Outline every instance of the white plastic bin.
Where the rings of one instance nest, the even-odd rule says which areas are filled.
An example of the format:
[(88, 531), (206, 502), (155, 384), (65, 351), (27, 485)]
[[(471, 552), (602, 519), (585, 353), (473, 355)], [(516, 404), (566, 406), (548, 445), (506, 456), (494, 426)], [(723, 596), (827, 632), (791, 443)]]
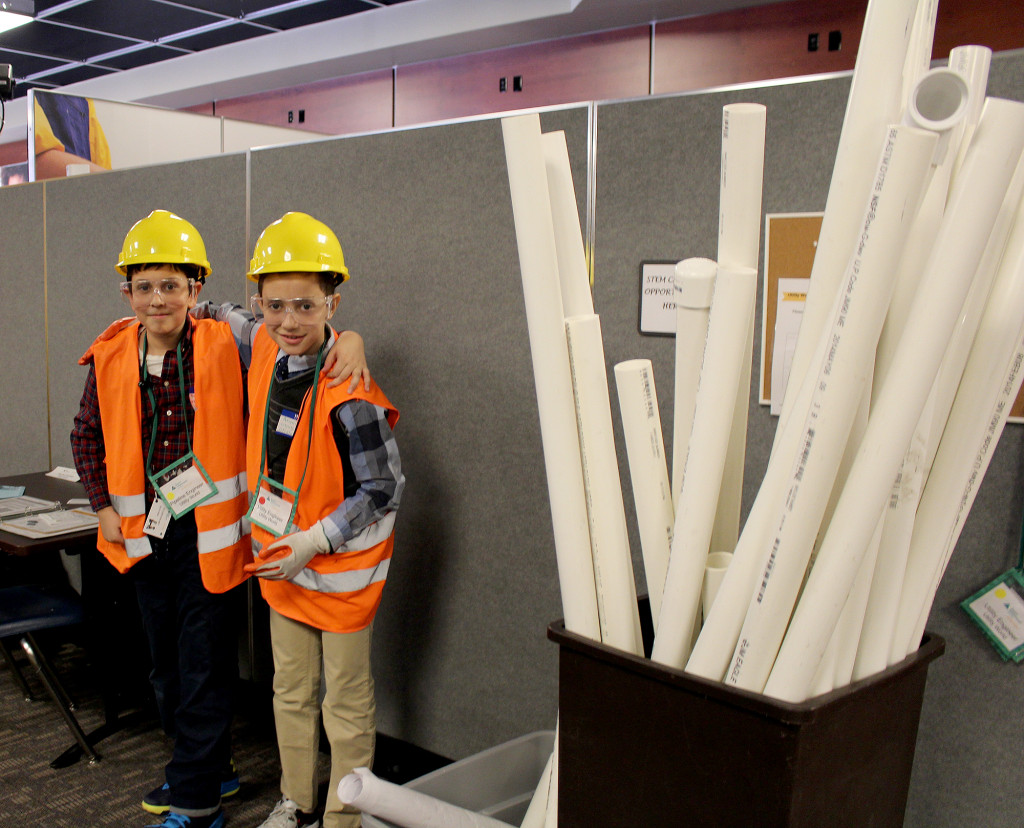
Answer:
[[(406, 783), (404, 787), (517, 826), (521, 824), (545, 766), (552, 752), (555, 732), (551, 730), (530, 733), (460, 760)], [(403, 828), (365, 813), (362, 820), (364, 828)]]

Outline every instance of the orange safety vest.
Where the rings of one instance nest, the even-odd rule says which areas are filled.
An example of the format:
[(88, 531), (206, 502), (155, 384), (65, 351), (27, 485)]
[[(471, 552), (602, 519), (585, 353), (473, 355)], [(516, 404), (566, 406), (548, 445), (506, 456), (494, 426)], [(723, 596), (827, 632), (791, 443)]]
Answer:
[[(346, 549), (332, 554), (317, 554), (293, 581), (260, 579), (261, 590), (269, 605), (282, 615), (325, 631), (342, 633), (359, 631), (371, 623), (381, 599), (393, 549), (393, 523), (381, 520), (348, 544)], [(364, 399), (387, 410), (388, 423), (394, 427), (399, 414), (374, 382), (368, 392), (362, 384), (351, 394), (342, 385), (330, 389), (324, 381), (318, 387), (311, 442), (309, 446), (309, 417), (311, 389), (306, 393), (289, 452), (283, 485), (294, 491), (303, 480), (293, 523), (302, 530), (336, 511), (343, 486), (343, 467), (331, 425), (331, 413), (339, 404), (352, 399)], [(265, 416), (278, 347), (262, 327), (256, 335), (249, 373), (250, 418), (247, 445), (247, 475), (252, 496), (259, 481)], [(254, 524), (251, 531), (257, 550), (277, 539), (271, 533)]]
[[(249, 577), (242, 568), (253, 560), (247, 519), (248, 495), (244, 463), (244, 396), (237, 347), (227, 323), (194, 319), (193, 345), (195, 422), (193, 432), (193, 451), (217, 487), (217, 494), (195, 508), (200, 567), (204, 586), (212, 593), (224, 592)], [(98, 533), (98, 548), (122, 574), (153, 550), (143, 530), (146, 518), (146, 480), (142, 441), (142, 401), (137, 379), (139, 368), (139, 323), (131, 317), (109, 325), (78, 362), (94, 365), (106, 458), (107, 486), (113, 507), (120, 515), (125, 544), (108, 542)]]

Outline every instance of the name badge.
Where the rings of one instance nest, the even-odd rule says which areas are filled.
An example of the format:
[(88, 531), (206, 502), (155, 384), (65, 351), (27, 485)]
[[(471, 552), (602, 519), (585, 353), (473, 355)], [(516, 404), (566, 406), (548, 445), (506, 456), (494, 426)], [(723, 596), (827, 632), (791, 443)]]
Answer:
[(160, 498), (155, 498), (147, 516), (144, 526), (144, 533), (151, 536), (161, 539), (165, 536), (171, 517), (171, 513)]
[(295, 434), (299, 420), (299, 413), (285, 409), (281, 413), (275, 429), (276, 433), (283, 436), (291, 437)]
[(286, 534), (289, 528), (294, 507), (294, 504), (290, 503), (264, 486), (260, 486), (255, 496), (248, 516), (251, 522), (278, 536)]
[(198, 504), (215, 494), (216, 489), (200, 469), (199, 465), (188, 458), (169, 467), (161, 472), (157, 479), (159, 494), (174, 518), (179, 518), (186, 514)]

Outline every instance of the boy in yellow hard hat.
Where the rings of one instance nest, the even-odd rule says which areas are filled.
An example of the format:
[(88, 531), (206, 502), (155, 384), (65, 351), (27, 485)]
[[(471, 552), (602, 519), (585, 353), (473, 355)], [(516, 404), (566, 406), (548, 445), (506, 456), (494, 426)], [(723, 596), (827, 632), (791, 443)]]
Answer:
[[(340, 302), (334, 289), (349, 277), (338, 238), (328, 226), (306, 214), (291, 212), (266, 227), (257, 242), (247, 277), (259, 284), (253, 303), (256, 319), (237, 310), (229, 316), (244, 361), (248, 362), (250, 415), (247, 445), (247, 476), (251, 499), (249, 514), (258, 561), (245, 568), (257, 575), (270, 609), (274, 664), (274, 714), (282, 768), (281, 798), (261, 828), (317, 828), (317, 768), (320, 714), (331, 746), (331, 777), (322, 823), (325, 828), (356, 828), (361, 815), (339, 802), (336, 789), (341, 778), (356, 767), (372, 764), (375, 739), (375, 706), (370, 661), (371, 626), (379, 604), (392, 553), (394, 522), (405, 480), (392, 430), (399, 413), (374, 383), (329, 388), (319, 381), (319, 365), (335, 334), (327, 324)], [(326, 679), (323, 703), (319, 706), (321, 668)]]
[[(193, 225), (170, 212), (158, 210), (136, 223), (126, 235), (116, 270), (126, 278), (119, 287), (135, 316), (116, 321), (98, 337), (79, 362), (90, 366), (80, 408), (71, 436), (74, 461), (100, 523), (98, 548), (120, 572), (131, 572), (153, 660), (151, 677), (164, 729), (175, 738), (173, 756), (166, 768), (166, 782), (143, 800), (148, 811), (169, 812), (162, 825), (177, 828), (219, 828), (224, 825), (221, 796), (239, 790), (229, 754), (233, 687), (237, 677), (237, 645), (230, 590), (248, 577), (244, 567), (253, 560), (245, 517), (249, 502), (245, 474), (243, 374), (232, 334), (227, 324), (189, 316), (210, 270), (203, 240)], [(362, 354), (360, 337), (348, 344)]]

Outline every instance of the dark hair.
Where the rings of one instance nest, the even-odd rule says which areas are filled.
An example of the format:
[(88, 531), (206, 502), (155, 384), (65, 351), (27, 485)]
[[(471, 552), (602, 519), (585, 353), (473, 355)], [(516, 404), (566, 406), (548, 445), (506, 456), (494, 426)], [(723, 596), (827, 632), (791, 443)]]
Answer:
[(167, 267), (182, 274), (188, 279), (192, 279), (201, 284), (205, 284), (205, 276), (202, 274), (203, 270), (199, 265), (192, 263), (147, 263), (143, 264), (128, 265), (126, 278), (130, 281), (134, 275), (140, 272), (156, 269), (163, 267)]
[[(306, 275), (317, 277), (317, 283), (325, 295), (329, 296), (333, 294), (336, 287), (340, 284), (342, 280), (339, 274), (332, 272), (318, 272), (314, 273), (306, 273)], [(284, 275), (284, 273), (267, 273), (258, 275), (258, 292), (262, 296), (264, 279), (269, 276), (273, 276)]]

